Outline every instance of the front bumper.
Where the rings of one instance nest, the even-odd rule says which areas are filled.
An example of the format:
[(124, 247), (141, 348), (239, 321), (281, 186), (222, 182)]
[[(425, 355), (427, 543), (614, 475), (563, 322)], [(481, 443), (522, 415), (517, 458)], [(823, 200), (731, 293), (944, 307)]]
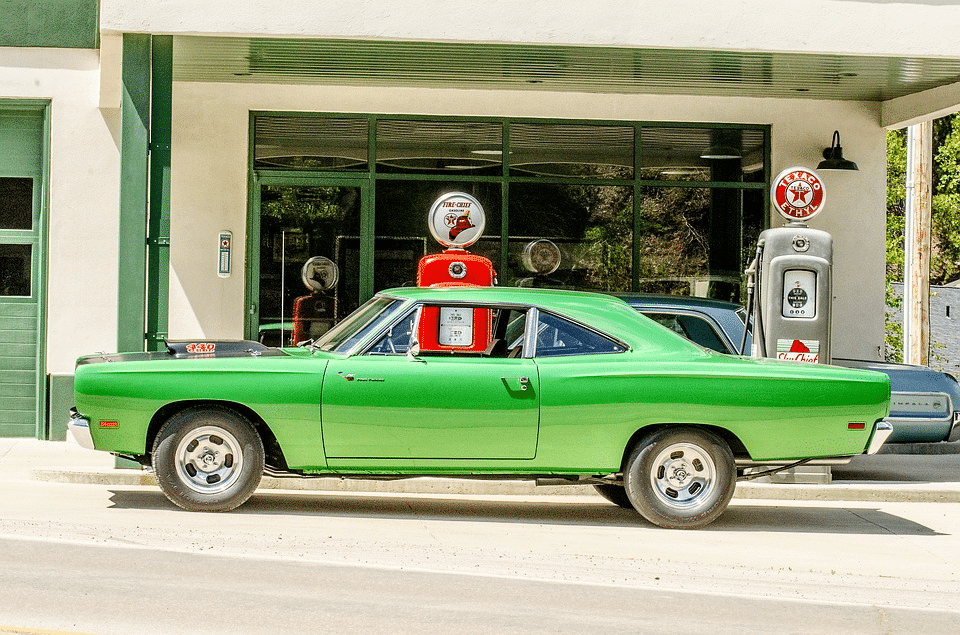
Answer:
[(80, 446), (86, 449), (94, 450), (95, 448), (90, 431), (90, 424), (89, 420), (78, 413), (75, 408), (71, 408), (70, 415), (67, 425), (68, 430)]

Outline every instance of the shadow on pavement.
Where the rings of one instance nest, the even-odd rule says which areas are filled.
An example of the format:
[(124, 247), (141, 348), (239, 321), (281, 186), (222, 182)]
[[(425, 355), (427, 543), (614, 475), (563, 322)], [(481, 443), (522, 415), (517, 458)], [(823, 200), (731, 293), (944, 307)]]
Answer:
[[(402, 519), (599, 526), (665, 530), (657, 528), (632, 510), (623, 509), (597, 498), (597, 502), (588, 501), (528, 500), (497, 500), (470, 498), (441, 498), (409, 495), (387, 496), (372, 494), (261, 492), (230, 514), (303, 515), (390, 519)], [(715, 522), (698, 531), (732, 531), (877, 535), (936, 536), (937, 532), (915, 522), (872, 508), (828, 507), (804, 507), (796, 503), (756, 506), (735, 503)], [(169, 502), (160, 491), (113, 489), (110, 498), (113, 509), (147, 509), (186, 513)]]

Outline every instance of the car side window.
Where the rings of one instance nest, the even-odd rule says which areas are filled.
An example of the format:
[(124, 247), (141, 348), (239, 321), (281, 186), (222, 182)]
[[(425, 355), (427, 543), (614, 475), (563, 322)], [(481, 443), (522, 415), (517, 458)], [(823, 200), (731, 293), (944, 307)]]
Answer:
[(732, 352), (714, 328), (707, 320), (697, 316), (685, 314), (657, 313), (650, 313), (644, 312), (645, 315), (662, 325), (701, 346), (715, 351), (728, 354)]
[(417, 313), (416, 311), (412, 311), (399, 322), (391, 327), (381, 338), (368, 349), (367, 355), (405, 355), (408, 351), (410, 347), (414, 324)]
[(560, 317), (540, 311), (537, 328), (536, 357), (547, 357), (624, 352), (624, 347), (618, 343), (600, 334)]

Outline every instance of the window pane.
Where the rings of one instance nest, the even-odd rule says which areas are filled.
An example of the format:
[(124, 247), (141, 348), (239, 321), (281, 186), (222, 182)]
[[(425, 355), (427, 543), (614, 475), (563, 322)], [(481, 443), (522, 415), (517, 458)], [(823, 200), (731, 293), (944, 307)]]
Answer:
[(256, 116), (255, 123), (254, 167), (264, 169), (293, 169), (323, 171), (368, 170), (368, 123), (366, 118), (293, 117), (288, 116)]
[(0, 229), (21, 230), (31, 230), (33, 226), (33, 178), (0, 177)]
[(742, 272), (753, 253), (758, 236), (763, 227), (763, 200), (760, 191), (722, 188), (645, 187), (641, 189), (638, 247), (641, 251), (638, 291), (710, 297), (740, 302), (740, 288)]
[(641, 132), (641, 180), (738, 182), (747, 181), (755, 182), (764, 180), (764, 131), (756, 129), (644, 127)]
[(406, 354), (410, 347), (411, 340), (413, 333), (413, 327), (417, 313), (415, 310), (411, 312), (399, 322), (390, 328), (387, 333), (370, 348), (366, 353), (370, 355), (399, 355)]
[(28, 244), (0, 244), (0, 296), (31, 296), (31, 262), (32, 246)]
[(495, 269), (499, 270), (501, 189), (499, 184), (425, 181), (406, 181), (379, 181), (376, 186), (374, 283), (376, 291), (393, 287), (416, 285), (417, 269), (420, 259), (427, 254), (439, 253), (444, 250), (432, 237), (428, 228), (428, 213), (435, 200), (447, 192), (460, 191), (475, 197), (483, 206), (486, 223), (483, 237), (468, 249), (471, 253), (490, 258)]
[(675, 332), (705, 348), (724, 353), (732, 353), (711, 324), (702, 318), (690, 315), (665, 313), (655, 313), (645, 312), (646, 316)]
[(489, 122), (449, 121), (419, 121), (379, 120), (377, 124), (377, 171), (384, 173), (451, 173), (498, 176), (502, 174), (502, 124)]
[[(509, 235), (509, 267), (501, 276), (508, 286), (524, 286), (587, 289), (606, 291), (628, 291), (631, 285), (633, 230), (633, 189), (629, 187), (608, 186), (554, 185), (525, 183), (510, 185)], [(557, 247), (552, 257), (549, 242)]]
[(633, 177), (634, 154), (634, 127), (566, 124), (512, 124), (510, 128), (510, 174), (516, 176), (568, 176), (617, 179), (629, 179)]
[(536, 357), (546, 357), (623, 352), (623, 347), (607, 338), (557, 316), (546, 313), (540, 313), (537, 332)]
[[(360, 189), (351, 187), (267, 185), (261, 187), (260, 221), (259, 340), (267, 345), (287, 345), (319, 337), (359, 304), (358, 246), (360, 229)], [(309, 286), (303, 278), (305, 274), (316, 283)], [(308, 260), (313, 264), (304, 272)]]

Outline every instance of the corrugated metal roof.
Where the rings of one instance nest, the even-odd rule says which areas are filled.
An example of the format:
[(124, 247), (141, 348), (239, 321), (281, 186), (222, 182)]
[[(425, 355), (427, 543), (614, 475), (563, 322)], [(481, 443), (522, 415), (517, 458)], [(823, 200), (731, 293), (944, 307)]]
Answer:
[(178, 81), (468, 88), (490, 88), (609, 93), (645, 93), (881, 101), (960, 81), (960, 58), (920, 58), (780, 53), (475, 43), (177, 36), (174, 43), (174, 79)]

